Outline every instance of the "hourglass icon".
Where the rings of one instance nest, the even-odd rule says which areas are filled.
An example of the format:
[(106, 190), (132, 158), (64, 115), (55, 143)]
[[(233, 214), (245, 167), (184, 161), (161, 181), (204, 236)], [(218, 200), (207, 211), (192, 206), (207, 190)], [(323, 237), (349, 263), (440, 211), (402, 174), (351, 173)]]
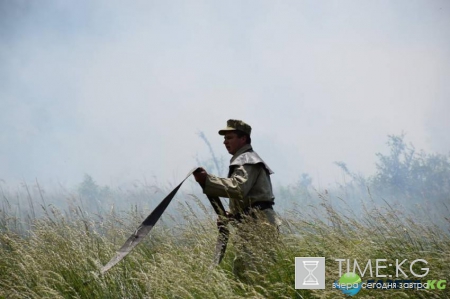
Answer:
[(318, 266), (319, 261), (302, 261), (303, 263), (304, 268), (308, 271), (309, 274), (304, 278), (303, 285), (319, 285), (319, 282), (317, 278), (312, 274), (313, 272)]

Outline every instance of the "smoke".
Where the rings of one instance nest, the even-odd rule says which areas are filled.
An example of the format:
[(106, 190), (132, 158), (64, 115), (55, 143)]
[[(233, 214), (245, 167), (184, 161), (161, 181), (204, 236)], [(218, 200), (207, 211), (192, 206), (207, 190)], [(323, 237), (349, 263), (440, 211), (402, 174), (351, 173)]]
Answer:
[(432, 151), (448, 151), (449, 146), (447, 117), (449, 90), (445, 80), (450, 73), (450, 5), (447, 1), (361, 2), (318, 3), (314, 1), (276, 3), (260, 1), (211, 3), (200, 1), (195, 3), (143, 1), (128, 3), (117, 1), (38, 1), (2, 1), (0, 5), (0, 127), (0, 177), (8, 182), (37, 179), (72, 184), (80, 181), (86, 172), (102, 184), (116, 184), (155, 175), (163, 181), (177, 181), (196, 164), (195, 155), (208, 159), (208, 149), (196, 133), (203, 131), (217, 154), (227, 157), (218, 132), (229, 118), (242, 118), (253, 126), (253, 146), (275, 171), (274, 181), (289, 183), (297, 180), (302, 173), (310, 173), (315, 183), (328, 184), (340, 179), (341, 173), (333, 161), (345, 161), (350, 168), (366, 174), (373, 172), (376, 152), (385, 150), (386, 136), (404, 131), (417, 148)]

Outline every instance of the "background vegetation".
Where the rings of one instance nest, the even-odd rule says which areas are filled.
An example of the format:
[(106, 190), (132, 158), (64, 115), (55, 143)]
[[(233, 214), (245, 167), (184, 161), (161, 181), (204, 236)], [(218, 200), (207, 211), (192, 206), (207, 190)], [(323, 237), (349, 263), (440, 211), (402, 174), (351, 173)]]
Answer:
[[(1, 184), (0, 227), (0, 298), (299, 298), (344, 298), (341, 292), (330, 288), (333, 281), (339, 278), (336, 258), (349, 258), (364, 262), (368, 259), (387, 258), (388, 262), (395, 263), (395, 259), (423, 259), (428, 260), (430, 271), (425, 279), (450, 279), (450, 223), (448, 205), (450, 201), (450, 156), (417, 152), (413, 146), (405, 143), (404, 135), (388, 137), (389, 154), (378, 154), (377, 172), (366, 178), (349, 170), (344, 162), (335, 163), (347, 174), (349, 179), (332, 190), (316, 190), (308, 174), (302, 174), (297, 184), (279, 187), (276, 191), (277, 208), (283, 221), (279, 242), (276, 247), (277, 263), (267, 263), (267, 274), (259, 275), (256, 283), (243, 283), (232, 275), (232, 266), (235, 250), (231, 242), (221, 267), (211, 267), (217, 230), (215, 224), (215, 216), (202, 195), (184, 191), (175, 200), (170, 210), (155, 227), (148, 238), (123, 261), (104, 275), (99, 275), (99, 268), (107, 262), (136, 227), (173, 186), (162, 186), (156, 183), (138, 183), (126, 189), (97, 185), (92, 177), (86, 175), (76, 190), (61, 190), (51, 194), (42, 189), (37, 182), (31, 185), (24, 184), (19, 190), (12, 190)], [(326, 260), (327, 290), (294, 290), (294, 260), (295, 256), (324, 256)], [(357, 298), (450, 298), (449, 287), (445, 290), (361, 290)], [(208, 162), (219, 170), (224, 164), (214, 159)]]

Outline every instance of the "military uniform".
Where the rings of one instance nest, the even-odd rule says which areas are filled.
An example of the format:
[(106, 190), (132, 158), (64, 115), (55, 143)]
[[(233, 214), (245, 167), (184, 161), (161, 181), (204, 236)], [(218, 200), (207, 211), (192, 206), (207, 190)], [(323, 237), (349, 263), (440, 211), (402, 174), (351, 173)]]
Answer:
[[(250, 144), (246, 144), (236, 151), (231, 159), (227, 178), (221, 178), (214, 175), (208, 174), (204, 185), (203, 192), (208, 195), (230, 198), (230, 211), (236, 228), (235, 245), (237, 249), (237, 254), (233, 266), (234, 272), (238, 277), (248, 279), (247, 271), (252, 271), (256, 273), (264, 272), (262, 268), (267, 261), (273, 253), (269, 252), (276, 240), (280, 223), (272, 207), (274, 203), (274, 198), (270, 176), (273, 172), (252, 148)], [(218, 132), (222, 135), (229, 131), (238, 130), (250, 136), (251, 127), (243, 122), (236, 120), (229, 120), (225, 129)]]
[(251, 145), (245, 145), (231, 158), (230, 167), (228, 178), (222, 178), (208, 174), (205, 184), (204, 193), (212, 196), (216, 196), (230, 198), (230, 212), (234, 215), (238, 215), (243, 213), (253, 206), (260, 204), (270, 206), (274, 203), (274, 196), (272, 192), (272, 187), (269, 175), (273, 173), (270, 169), (256, 153), (252, 149)]

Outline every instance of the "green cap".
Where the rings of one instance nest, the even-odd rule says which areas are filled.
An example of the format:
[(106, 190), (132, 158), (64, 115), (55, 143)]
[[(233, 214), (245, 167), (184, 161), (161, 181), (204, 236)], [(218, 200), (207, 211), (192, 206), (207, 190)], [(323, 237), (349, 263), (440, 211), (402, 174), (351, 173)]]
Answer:
[(225, 135), (227, 132), (234, 131), (238, 130), (243, 132), (249, 135), (250, 137), (251, 131), (251, 126), (241, 120), (239, 120), (229, 119), (227, 122), (227, 127), (223, 129), (218, 132), (221, 135)]

